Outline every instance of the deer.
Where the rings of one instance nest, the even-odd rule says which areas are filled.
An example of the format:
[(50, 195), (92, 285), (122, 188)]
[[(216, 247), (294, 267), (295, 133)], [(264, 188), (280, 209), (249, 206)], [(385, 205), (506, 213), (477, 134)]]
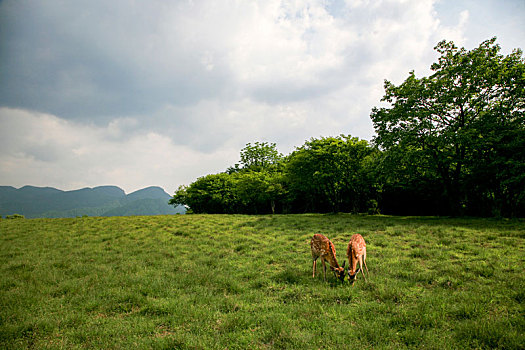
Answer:
[[(348, 245), (347, 250), (347, 255), (349, 263), (348, 270), (349, 281), (350, 281), (352, 285), (354, 284), (357, 274), (361, 271), (366, 283), (367, 282), (366, 277), (363, 271), (363, 264), (369, 276), (369, 272), (366, 263), (366, 244), (364, 238), (359, 234), (354, 234), (351, 238)], [(359, 263), (359, 268), (356, 269), (358, 261)]]
[(326, 269), (325, 260), (330, 265), (330, 269), (334, 272), (335, 277), (344, 282), (345, 275), (345, 271), (344, 267), (346, 261), (343, 262), (343, 266), (340, 266), (337, 261), (335, 248), (332, 242), (328, 238), (321, 234), (314, 234), (313, 238), (312, 238), (310, 243), (313, 262), (313, 273), (312, 277), (315, 278), (316, 268), (316, 263), (318, 258), (320, 258), (323, 265), (324, 279), (326, 282)]

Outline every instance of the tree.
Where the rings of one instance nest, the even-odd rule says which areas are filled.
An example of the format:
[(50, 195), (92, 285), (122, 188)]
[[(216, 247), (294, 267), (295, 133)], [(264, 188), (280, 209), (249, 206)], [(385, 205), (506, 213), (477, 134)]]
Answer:
[(366, 159), (374, 153), (374, 149), (366, 141), (348, 136), (342, 136), (316, 139), (313, 138), (297, 149), (286, 159), (285, 172), (293, 207), (302, 211), (359, 211), (363, 209), (368, 198), (369, 187), (363, 170), (366, 163)]
[(266, 214), (270, 213), (274, 214), (276, 209), (276, 204), (281, 204), (284, 193), (284, 189), (282, 185), (282, 177), (281, 173), (264, 171), (256, 172), (251, 171), (249, 172), (243, 172), (232, 175), (235, 179), (237, 197), (240, 202), (239, 204), (240, 212), (248, 214)]
[(235, 184), (233, 177), (225, 173), (221, 173), (203, 176), (199, 178), (194, 182), (188, 186), (180, 186), (169, 203), (173, 205), (183, 205), (187, 206), (195, 213), (236, 213), (239, 201), (236, 194)]
[(173, 205), (186, 205), (195, 213), (231, 213), (260, 214), (275, 213), (277, 206), (282, 212), (282, 202), (285, 192), (282, 182), (282, 174), (278, 165), (282, 157), (277, 151), (275, 144), (261, 143), (257, 142), (253, 145), (249, 143), (241, 152), (241, 160), (242, 168), (237, 164), (229, 169), (224, 173), (209, 175), (199, 178), (188, 186), (180, 186), (169, 203)]
[(255, 142), (255, 144), (248, 143), (241, 151), (240, 157), (241, 159), (241, 164), (243, 168), (255, 171), (260, 171), (268, 168), (278, 163), (282, 159), (282, 155), (278, 152), (275, 143), (270, 144), (266, 142)]
[[(481, 189), (485, 192), (482, 197), (501, 203), (500, 208), (509, 206), (508, 200), (518, 199), (523, 178), (515, 175), (523, 168), (523, 157), (520, 162), (511, 152), (523, 148), (524, 116), (524, 98), (525, 66), (520, 49), (507, 56), (499, 55), (500, 47), (495, 43), (497, 38), (492, 38), (471, 51), (457, 48), (453, 42), (442, 41), (435, 48), (442, 56), (430, 67), (434, 72), (431, 76), (417, 79), (413, 71), (399, 87), (385, 80), (385, 95), (382, 100), (391, 106), (372, 109), (371, 117), (377, 134), (374, 143), (387, 152), (385, 168), (392, 174), (390, 184), (407, 180), (411, 184), (420, 183), (439, 188), (440, 195), (447, 203), (441, 202), (444, 210), (452, 214), (462, 214), (470, 208), (475, 199), (471, 190)], [(498, 138), (505, 141), (505, 147), (494, 147), (496, 140), (493, 130), (497, 126)], [(481, 180), (475, 177), (481, 175), (486, 165), (490, 171), (486, 174), (492, 181)]]

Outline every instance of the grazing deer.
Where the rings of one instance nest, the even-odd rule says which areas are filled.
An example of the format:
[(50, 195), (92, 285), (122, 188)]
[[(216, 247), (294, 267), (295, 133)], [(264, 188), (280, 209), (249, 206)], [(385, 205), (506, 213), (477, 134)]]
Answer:
[[(369, 273), (366, 263), (366, 244), (364, 238), (359, 234), (354, 234), (351, 238), (348, 245), (347, 250), (347, 255), (349, 263), (348, 270), (349, 281), (353, 284), (358, 273), (361, 271), (366, 282), (366, 277), (363, 271), (363, 264), (365, 268), (368, 275)], [(359, 267), (356, 271), (357, 262), (359, 262)]]
[(325, 260), (329, 263), (331, 269), (334, 273), (337, 279), (338, 277), (342, 282), (344, 281), (345, 273), (344, 267), (346, 260), (343, 264), (343, 266), (339, 266), (336, 257), (336, 253), (335, 248), (333, 244), (328, 238), (321, 234), (315, 234), (311, 240), (311, 250), (313, 261), (313, 277), (315, 277), (316, 267), (316, 260), (320, 257), (323, 265), (324, 277), (325, 282), (326, 280), (326, 269)]

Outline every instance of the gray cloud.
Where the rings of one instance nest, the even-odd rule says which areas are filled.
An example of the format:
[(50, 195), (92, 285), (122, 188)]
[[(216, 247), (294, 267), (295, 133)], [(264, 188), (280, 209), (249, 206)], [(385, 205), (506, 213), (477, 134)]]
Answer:
[[(226, 2), (220, 7), (201, 2), (197, 5), (186, 2), (169, 3), (151, 2), (139, 7), (124, 1), (105, 2), (99, 1), (64, 3), (45, 2), (5, 1), (1, 5), (4, 14), (2, 20), (6, 35), (2, 41), (3, 63), (0, 71), (6, 82), (0, 89), (0, 103), (7, 106), (38, 110), (68, 118), (90, 118), (95, 120), (135, 114), (146, 114), (163, 105), (193, 105), (202, 100), (248, 95), (255, 99), (271, 103), (305, 100), (322, 95), (344, 84), (340, 72), (349, 69), (357, 76), (366, 61), (354, 59), (357, 51), (385, 46), (371, 41), (374, 35), (388, 37), (381, 27), (373, 24), (392, 17), (394, 22), (414, 19), (409, 15), (398, 16), (400, 5), (374, 8), (358, 7), (347, 11), (347, 18), (335, 18), (316, 0), (304, 5), (287, 6), (279, 2), (244, 4)], [(397, 45), (391, 39), (386, 51)]]
[[(487, 0), (462, 4), (451, 1), (417, 0), (337, 1), (311, 0), (292, 2), (278, 0), (256, 1), (166, 1), (130, 2), (125, 0), (103, 1), (3, 0), (0, 4), (0, 106), (2, 125), (0, 129), (0, 183), (31, 182), (66, 187), (112, 183), (136, 189), (140, 185), (158, 184), (170, 189), (204, 174), (222, 170), (238, 161), (238, 152), (247, 142), (274, 141), (285, 154), (309, 138), (347, 133), (369, 140), (374, 133), (368, 116), (372, 107), (381, 102), (383, 79), (401, 82), (413, 68), (418, 75), (426, 75), (436, 56), (432, 49), (443, 37), (472, 48), (486, 38), (487, 27), (479, 37), (472, 28), (480, 28), (485, 15), (494, 10), (494, 1)], [(523, 6), (512, 3), (498, 7), (498, 19), (491, 18), (503, 44), (524, 41), (523, 30), (515, 30), (524, 13)]]
[(207, 71), (201, 62), (198, 51), (188, 51), (181, 31), (162, 28), (179, 20), (180, 15), (169, 16), (162, 13), (164, 5), (158, 4), (136, 9), (127, 2), (80, 2), (68, 3), (9, 1), (3, 1), (2, 6), (2, 28), (5, 32), (1, 45), (2, 63), (0, 73), (6, 83), (0, 87), (0, 104), (38, 110), (68, 118), (108, 118), (130, 114), (144, 114), (165, 103), (180, 104), (192, 104), (203, 98), (214, 95), (217, 87), (224, 84), (225, 73)]

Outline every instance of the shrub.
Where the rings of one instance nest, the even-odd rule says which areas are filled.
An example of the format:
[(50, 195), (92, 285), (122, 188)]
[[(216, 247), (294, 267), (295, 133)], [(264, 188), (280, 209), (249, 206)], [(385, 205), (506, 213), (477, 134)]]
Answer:
[(18, 214), (13, 214), (12, 215), (8, 215), (7, 214), (6, 219), (25, 219), (24, 215)]

